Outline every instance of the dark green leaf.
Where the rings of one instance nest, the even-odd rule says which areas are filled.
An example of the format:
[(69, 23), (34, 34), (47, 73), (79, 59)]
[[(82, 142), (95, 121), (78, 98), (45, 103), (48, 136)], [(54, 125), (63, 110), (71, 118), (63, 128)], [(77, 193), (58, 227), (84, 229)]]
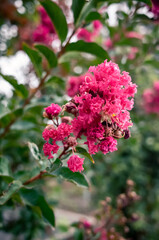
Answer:
[(83, 7), (85, 3), (85, 0), (73, 0), (72, 3), (72, 7), (71, 7), (73, 12), (74, 18), (74, 24), (75, 24)]
[(93, 21), (94, 20), (100, 20), (101, 19), (101, 15), (97, 12), (95, 11), (91, 11), (93, 12), (90, 12), (86, 18), (86, 21), (89, 22)]
[(94, 159), (92, 157), (84, 148), (80, 147), (76, 147), (76, 152), (81, 154), (82, 155), (86, 157), (93, 163), (94, 163)]
[(29, 142), (28, 141), (28, 145), (33, 157), (37, 160), (40, 161), (42, 158), (40, 152), (39, 154), (39, 149), (37, 145), (35, 143)]
[(57, 58), (53, 51), (51, 49), (44, 45), (38, 45), (40, 44), (36, 45), (35, 44), (35, 48), (36, 48), (44, 55), (47, 60), (49, 64), (50, 68), (53, 68), (57, 66)]
[(59, 168), (53, 172), (52, 173), (53, 175), (63, 177), (63, 178), (76, 184), (84, 187), (88, 187), (89, 186), (87, 181), (85, 177), (82, 173), (76, 172), (72, 172), (69, 168), (65, 167), (61, 167)]
[(40, 1), (40, 2), (45, 9), (52, 21), (55, 27), (57, 33), (62, 43), (66, 39), (68, 30), (66, 19), (63, 13), (63, 12), (59, 6), (55, 3), (50, 0), (42, 0), (44, 1)]
[(0, 205), (2, 205), (11, 198), (11, 196), (15, 193), (22, 187), (22, 183), (18, 180), (16, 180), (14, 181), (8, 185), (8, 188), (3, 194), (0, 198)]
[(39, 77), (41, 77), (42, 73), (42, 68), (41, 64), (42, 62), (42, 58), (38, 52), (38, 51), (31, 49), (27, 44), (23, 44), (23, 48), (24, 50), (31, 60), (31, 62), (32, 62), (36, 72)]
[(22, 197), (26, 203), (30, 205), (39, 207), (41, 211), (44, 218), (54, 227), (55, 225), (55, 218), (54, 213), (50, 206), (48, 204), (43, 195), (40, 195), (36, 190), (32, 189), (28, 189), (23, 188), (20, 192)]
[(89, 53), (104, 60), (107, 59), (109, 60), (110, 58), (108, 54), (102, 47), (97, 44), (93, 42), (86, 42), (82, 40), (79, 40), (79, 41), (72, 43), (71, 43), (66, 47), (66, 51), (77, 51)]
[(28, 94), (28, 91), (23, 84), (19, 84), (16, 79), (12, 76), (4, 75), (0, 73), (0, 77), (1, 76), (14, 87), (15, 91), (17, 94), (18, 95), (24, 98), (27, 98)]

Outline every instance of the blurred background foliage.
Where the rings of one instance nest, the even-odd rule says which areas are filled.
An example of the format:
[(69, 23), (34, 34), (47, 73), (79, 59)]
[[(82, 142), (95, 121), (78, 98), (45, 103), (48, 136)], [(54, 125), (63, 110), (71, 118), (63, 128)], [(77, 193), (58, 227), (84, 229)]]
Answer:
[[(42, 133), (46, 123), (42, 116), (43, 108), (54, 102), (63, 105), (69, 98), (67, 94), (68, 77), (73, 75), (77, 76), (86, 72), (90, 65), (97, 65), (107, 58), (117, 63), (122, 71), (130, 72), (133, 82), (138, 85), (138, 92), (135, 98), (135, 105), (131, 114), (133, 125), (131, 132), (131, 136), (128, 140), (120, 139), (118, 143), (118, 151), (105, 156), (98, 154), (94, 156), (95, 164), (87, 160), (85, 164), (85, 173), (91, 185), (90, 189), (81, 189), (70, 183), (63, 182), (62, 178), (43, 178), (32, 184), (30, 188), (14, 191), (0, 208), (0, 233), (1, 239), (66, 239), (56, 235), (63, 231), (65, 237), (70, 230), (67, 222), (58, 222), (55, 232), (53, 228), (54, 224), (49, 218), (51, 208), (57, 207), (89, 215), (93, 211), (97, 209), (99, 202), (107, 196), (111, 197), (113, 206), (118, 195), (126, 190), (126, 179), (132, 179), (135, 183), (135, 190), (142, 199), (127, 211), (136, 212), (140, 217), (139, 221), (135, 222), (129, 226), (129, 230), (124, 236), (129, 239), (140, 240), (158, 240), (159, 232), (159, 125), (158, 114), (147, 114), (144, 109), (143, 93), (146, 88), (151, 88), (154, 81), (158, 80), (159, 70), (159, 12), (154, 11), (155, 6), (150, 0), (137, 1), (93, 0), (87, 1), (81, 0), (67, 1), (55, 1), (64, 13), (67, 21), (70, 37), (72, 31), (82, 28), (92, 31), (92, 21), (100, 20), (102, 27), (98, 35), (90, 43), (83, 38), (79, 45), (71, 45), (72, 41), (77, 42), (78, 38), (75, 32), (69, 42), (61, 32), (67, 29), (62, 29), (57, 38), (52, 41), (49, 49), (53, 50), (56, 56), (52, 56), (51, 61), (55, 61), (52, 67), (48, 65), (46, 59), (42, 57), (39, 49), (34, 47), (33, 33), (41, 20), (38, 10), (39, 2), (32, 0), (2, 0), (0, 4), (0, 43), (1, 59), (6, 55), (8, 59), (23, 49), (29, 56), (34, 64), (28, 63), (23, 70), (23, 83), (13, 77), (9, 77), (10, 73), (1, 69), (0, 86), (6, 80), (12, 87), (12, 93), (8, 96), (8, 89), (1, 91), (0, 96), (1, 101), (0, 106), (0, 182), (1, 196), (11, 182), (16, 181), (15, 187), (18, 189), (19, 180), (25, 181), (39, 173), (41, 167), (28, 148), (28, 142), (36, 143), (42, 153), (43, 138)], [(48, 210), (48, 216), (43, 215), (43, 210), (46, 206)], [(77, 234), (71, 239), (86, 239)], [(40, 79), (44, 78), (47, 73), (46, 81), (42, 85)], [(64, 40), (63, 49), (59, 39)], [(46, 168), (44, 160), (41, 168)], [(42, 199), (40, 204), (34, 199)], [(54, 24), (56, 29), (59, 19)], [(23, 46), (23, 41), (28, 44)], [(97, 45), (91, 45), (94, 41)], [(30, 197), (29, 190), (31, 195), (37, 197)]]

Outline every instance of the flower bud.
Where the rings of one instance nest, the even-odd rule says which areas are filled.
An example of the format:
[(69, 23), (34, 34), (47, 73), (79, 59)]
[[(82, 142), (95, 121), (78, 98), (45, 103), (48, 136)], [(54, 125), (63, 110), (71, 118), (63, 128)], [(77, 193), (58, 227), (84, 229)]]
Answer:
[(71, 102), (70, 102), (65, 105), (66, 109), (67, 112), (72, 114), (76, 116), (78, 112), (78, 110), (75, 104)]
[(67, 116), (61, 118), (62, 123), (66, 123), (67, 124), (71, 123), (72, 119), (71, 117)]

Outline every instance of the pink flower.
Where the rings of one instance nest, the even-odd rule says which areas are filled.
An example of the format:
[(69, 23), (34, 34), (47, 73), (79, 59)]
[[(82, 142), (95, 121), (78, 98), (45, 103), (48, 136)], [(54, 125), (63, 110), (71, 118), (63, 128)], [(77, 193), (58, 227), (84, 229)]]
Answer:
[(65, 123), (61, 123), (58, 127), (57, 129), (58, 133), (57, 137), (58, 141), (63, 140), (64, 140), (64, 138), (68, 137), (72, 131), (72, 126)]
[(101, 29), (103, 25), (102, 24), (99, 20), (95, 20), (94, 22), (93, 20), (93, 24), (94, 30), (100, 30)]
[(34, 30), (33, 35), (33, 41), (36, 42), (44, 43), (48, 45), (49, 43), (50, 45), (50, 40), (51, 40), (49, 35), (49, 31), (48, 28), (43, 25), (40, 25)]
[(105, 154), (109, 153), (107, 152), (112, 152), (117, 150), (116, 144), (117, 146), (117, 140), (112, 137), (108, 137), (104, 139), (98, 146), (101, 151)]
[(52, 119), (52, 117), (57, 117), (61, 110), (61, 107), (57, 104), (52, 103), (51, 105), (46, 108), (45, 107), (45, 111), (49, 118)]
[(105, 45), (107, 49), (112, 49), (113, 47), (113, 40), (112, 42), (111, 38), (109, 38), (104, 42), (104, 46)]
[(79, 76), (71, 76), (68, 81), (67, 92), (68, 96), (72, 97), (76, 95), (79, 91), (80, 84), (82, 83), (82, 78)]
[(159, 12), (159, 1), (157, 0), (151, 0), (153, 5), (152, 10), (154, 13), (155, 14), (157, 14), (158, 16)]
[(125, 35), (127, 38), (136, 38), (142, 40), (143, 39), (143, 35), (139, 33), (134, 31), (129, 31), (131, 32), (126, 32)]
[(81, 158), (76, 155), (74, 155), (70, 157), (68, 161), (67, 160), (68, 167), (71, 171), (75, 172), (79, 171), (80, 172), (84, 170), (83, 166), (84, 160), (84, 158)]
[(57, 153), (57, 152), (59, 148), (59, 146), (58, 145), (54, 143), (53, 145), (48, 143), (49, 142), (46, 142), (43, 147), (44, 155), (49, 157), (48, 158), (48, 159), (53, 158), (52, 152), (53, 154)]
[(147, 113), (155, 113), (159, 114), (159, 81), (155, 81), (152, 89), (146, 89), (143, 94), (143, 98), (144, 108)]
[(38, 9), (39, 12), (41, 17), (41, 21), (43, 26), (47, 27), (47, 29), (48, 29), (50, 33), (55, 33), (55, 29), (51, 20), (44, 8), (43, 8), (41, 5)]
[(92, 42), (92, 33), (87, 30), (88, 29), (80, 28), (77, 33), (77, 38), (81, 40), (83, 40), (87, 42)]

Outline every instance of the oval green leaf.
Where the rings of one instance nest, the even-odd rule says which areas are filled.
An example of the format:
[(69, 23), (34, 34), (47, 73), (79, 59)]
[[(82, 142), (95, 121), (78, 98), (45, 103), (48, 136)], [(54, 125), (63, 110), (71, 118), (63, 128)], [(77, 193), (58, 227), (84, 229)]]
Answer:
[(41, 3), (41, 4), (45, 9), (47, 13), (51, 19), (53, 24), (54, 24), (56, 31), (62, 43), (66, 39), (68, 31), (68, 29), (66, 19), (63, 13), (63, 12), (59, 6), (55, 3), (50, 0), (44, 0), (39, 2)]

